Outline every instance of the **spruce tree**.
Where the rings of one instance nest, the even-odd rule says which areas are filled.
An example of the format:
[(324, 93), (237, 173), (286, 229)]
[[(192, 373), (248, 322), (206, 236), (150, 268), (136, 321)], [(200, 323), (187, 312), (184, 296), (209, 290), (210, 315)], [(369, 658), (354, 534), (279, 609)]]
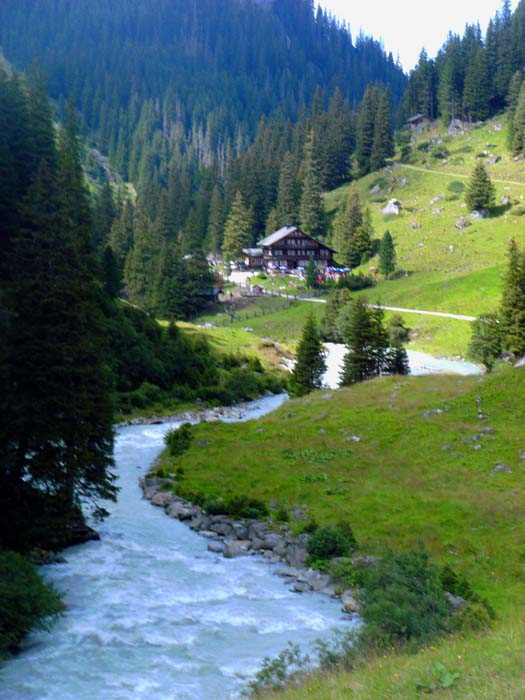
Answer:
[(512, 120), (509, 125), (512, 135), (511, 148), (513, 155), (519, 155), (525, 153), (525, 82), (523, 80), (515, 107), (513, 111)]
[(117, 216), (117, 212), (114, 200), (112, 187), (110, 183), (106, 182), (103, 186), (97, 199), (94, 211), (94, 242), (96, 249), (107, 244), (112, 226)]
[(491, 372), (495, 363), (502, 354), (504, 337), (503, 338), (502, 327), (498, 315), (494, 313), (483, 314), (472, 323), (471, 339), (468, 348), (468, 354), (472, 359), (485, 365), (487, 372)]
[(243, 256), (242, 252), (243, 248), (249, 247), (252, 242), (252, 218), (244, 203), (241, 193), (238, 190), (234, 199), (225, 225), (222, 249), (224, 260), (228, 261), (233, 260), (233, 261), (240, 260)]
[(122, 274), (127, 256), (133, 245), (134, 215), (134, 206), (128, 199), (124, 205), (119, 218), (116, 219), (112, 225), (108, 241), (114, 255)]
[(470, 211), (489, 209), (493, 207), (495, 203), (495, 188), (483, 163), (480, 161), (475, 166), (466, 188), (465, 201)]
[(279, 224), (283, 226), (286, 224), (295, 225), (299, 224), (299, 209), (301, 194), (298, 178), (296, 158), (291, 152), (287, 152), (284, 157), (280, 169), (277, 198), (276, 213)]
[(344, 315), (340, 320), (347, 349), (343, 364), (341, 376), (341, 385), (345, 386), (377, 376), (388, 370), (387, 362), (389, 343), (388, 334), (383, 325), (384, 313), (381, 308), (370, 308), (367, 304), (366, 299), (359, 298), (343, 309)]
[[(508, 107), (507, 112), (507, 121), (508, 125), (507, 134), (507, 144), (510, 150), (513, 150), (514, 134), (514, 120), (517, 106), (519, 101), (521, 88), (523, 83), (523, 75), (522, 71), (516, 71), (513, 76), (510, 84), (507, 99), (507, 103)], [(522, 143), (520, 143), (518, 147), (518, 153), (521, 152)]]
[(371, 225), (369, 215), (363, 208), (357, 186), (354, 182), (348, 190), (348, 196), (339, 209), (334, 226), (334, 245), (342, 262), (347, 266), (351, 268), (359, 266), (363, 260), (369, 258), (371, 254)]
[(304, 159), (302, 168), (303, 172), (302, 191), (299, 214), (300, 224), (303, 231), (309, 235), (316, 237), (324, 234), (325, 228), (325, 219), (324, 208), (321, 193), (321, 178), (319, 168), (319, 164), (315, 157), (314, 150), (314, 144), (315, 136), (313, 131), (311, 131), (305, 144)]
[(507, 270), (504, 280), (504, 284), (500, 314), (504, 348), (516, 356), (521, 357), (525, 354), (525, 252), (520, 250), (515, 241), (511, 240), (509, 244)]
[(392, 107), (391, 103), (390, 90), (387, 89), (382, 91), (378, 101), (377, 112), (375, 116), (373, 144), (370, 155), (370, 167), (371, 171), (377, 170), (383, 168), (386, 164), (386, 159), (394, 156), (394, 148), (393, 133), (391, 121)]
[(374, 141), (376, 118), (379, 101), (379, 90), (377, 86), (371, 84), (366, 90), (358, 112), (356, 134), (356, 157), (361, 175), (369, 173), (371, 169), (371, 158)]
[(222, 189), (220, 184), (216, 184), (213, 189), (210, 204), (208, 219), (208, 225), (206, 237), (206, 249), (214, 255), (216, 255), (220, 252), (222, 244), (224, 229), (224, 198)]
[(305, 275), (305, 281), (307, 288), (311, 289), (317, 287), (317, 269), (314, 258), (310, 257), (306, 270)]
[(379, 251), (379, 270), (387, 280), (395, 271), (396, 263), (396, 255), (394, 243), (390, 233), (387, 229), (381, 240)]
[(290, 390), (293, 396), (301, 396), (321, 387), (324, 373), (326, 372), (326, 366), (322, 342), (317, 325), (311, 313), (310, 313), (303, 328), (297, 351), (297, 357), (290, 383)]

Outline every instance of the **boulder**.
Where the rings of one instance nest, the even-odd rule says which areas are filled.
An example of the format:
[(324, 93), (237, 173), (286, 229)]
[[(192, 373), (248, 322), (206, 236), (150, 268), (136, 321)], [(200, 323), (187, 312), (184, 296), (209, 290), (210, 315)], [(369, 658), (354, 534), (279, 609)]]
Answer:
[(381, 189), (379, 185), (377, 184), (370, 189), (369, 194), (371, 195), (375, 195), (380, 193), (381, 191)]
[(449, 592), (445, 591), (444, 594), (446, 598), (454, 610), (457, 610), (465, 607), (469, 604), (465, 599), (459, 596), (454, 595)]
[(252, 547), (252, 543), (247, 540), (234, 540), (228, 538), (224, 543), (223, 554), (225, 558), (234, 558), (248, 554)]
[(456, 222), (455, 226), (458, 230), (462, 230), (472, 225), (469, 221), (465, 216), (461, 216)]
[(303, 544), (296, 542), (287, 545), (286, 550), (285, 557), (287, 562), (290, 566), (300, 568), (304, 567), (308, 554), (306, 548), (306, 543)]
[(388, 215), (392, 214), (395, 215), (399, 215), (402, 205), (400, 201), (396, 199), (390, 199), (387, 205), (380, 210), (382, 215)]
[(168, 506), (171, 502), (173, 498), (173, 494), (169, 492), (156, 492), (151, 499), (151, 504), (158, 507), (164, 507)]
[(421, 224), (417, 222), (410, 222), (408, 226), (414, 230), (417, 230), (421, 228)]
[(173, 500), (168, 506), (166, 510), (167, 514), (171, 517), (183, 521), (190, 520), (199, 514), (199, 509), (181, 500)]
[(223, 554), (224, 550), (225, 547), (223, 542), (221, 541), (212, 541), (210, 542), (209, 542), (207, 547), (208, 551), (213, 552), (211, 553)]
[(359, 612), (359, 605), (353, 594), (352, 590), (345, 590), (341, 596), (341, 600), (344, 612), (354, 614)]
[(430, 200), (429, 205), (432, 206), (436, 204), (440, 201), (446, 198), (444, 194), (441, 194), (435, 197)]
[(476, 210), (472, 211), (470, 215), (470, 219), (473, 221), (484, 219), (488, 217), (490, 213), (487, 209), (479, 209), (481, 210)]

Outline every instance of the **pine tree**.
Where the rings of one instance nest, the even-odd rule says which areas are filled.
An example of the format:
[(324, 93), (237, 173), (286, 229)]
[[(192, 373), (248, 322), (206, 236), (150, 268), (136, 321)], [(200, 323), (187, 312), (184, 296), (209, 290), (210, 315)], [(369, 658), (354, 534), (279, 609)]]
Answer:
[(279, 178), (276, 211), (279, 224), (284, 226), (286, 224), (297, 225), (299, 221), (300, 188), (297, 177), (297, 164), (293, 153), (287, 152), (284, 157), (281, 165)]
[(319, 169), (319, 165), (314, 155), (314, 144), (315, 136), (313, 131), (311, 131), (305, 145), (304, 159), (302, 168), (303, 172), (302, 192), (299, 215), (301, 227), (305, 233), (314, 237), (323, 235), (325, 230), (325, 219), (324, 208), (321, 193), (321, 179)]
[(298, 346), (296, 363), (293, 371), (290, 383), (290, 388), (292, 395), (301, 396), (321, 387), (324, 373), (326, 372), (326, 364), (324, 358), (324, 352), (322, 343), (318, 328), (312, 314), (309, 314), (302, 332), (301, 338)]
[(512, 136), (511, 148), (513, 155), (519, 155), (525, 153), (525, 82), (523, 80), (519, 93), (512, 118), (512, 120), (509, 125), (511, 130)]
[(472, 323), (471, 338), (468, 349), (468, 354), (472, 359), (485, 365), (488, 372), (491, 372), (495, 363), (502, 354), (503, 344), (503, 338), (502, 327), (498, 315), (494, 313), (483, 314)]
[(379, 90), (377, 86), (372, 85), (367, 88), (362, 101), (359, 107), (356, 132), (356, 157), (359, 167), (360, 172), (363, 176), (371, 171), (371, 158), (374, 141), (376, 117), (379, 101)]
[(317, 269), (314, 258), (310, 257), (305, 274), (305, 281), (307, 288), (311, 289), (317, 287)]
[(225, 226), (222, 250), (224, 259), (228, 261), (232, 260), (235, 261), (241, 259), (243, 255), (242, 252), (243, 248), (249, 247), (252, 241), (252, 224), (250, 212), (246, 208), (241, 193), (237, 191), (230, 210)]
[(466, 188), (465, 200), (470, 211), (489, 209), (495, 205), (495, 188), (483, 163), (480, 161), (475, 166)]
[[(508, 124), (507, 135), (507, 144), (510, 150), (513, 150), (514, 135), (515, 131), (514, 122), (516, 110), (519, 101), (521, 88), (523, 83), (523, 75), (522, 71), (516, 71), (513, 76), (510, 84), (507, 99), (508, 108), (507, 111), (507, 120)], [(522, 149), (523, 143), (518, 143), (518, 154)]]
[(109, 244), (120, 268), (121, 272), (123, 272), (126, 258), (133, 245), (134, 213), (134, 206), (128, 199), (124, 205), (120, 217), (115, 220), (112, 226), (109, 237)]
[(364, 212), (356, 184), (354, 182), (349, 189), (348, 196), (339, 209), (334, 226), (334, 245), (339, 254), (341, 261), (347, 266), (351, 268), (359, 266), (363, 260), (369, 258), (371, 253), (371, 225), (369, 215), (366, 210)]
[(133, 245), (126, 258), (124, 273), (125, 288), (130, 300), (139, 307), (148, 312), (153, 309), (153, 298), (154, 294), (153, 281), (156, 276), (162, 242), (155, 238), (155, 230), (151, 223), (145, 208), (139, 203), (135, 212), (133, 223)]
[(107, 245), (104, 250), (102, 261), (102, 278), (104, 285), (104, 289), (111, 299), (118, 298), (120, 295), (122, 288), (122, 272), (114, 255), (110, 245)]
[(390, 233), (387, 229), (381, 240), (379, 251), (379, 270), (387, 280), (395, 271), (396, 264), (396, 255), (394, 243)]
[(269, 213), (266, 221), (265, 230), (265, 235), (267, 236), (276, 231), (280, 228), (279, 224), (279, 220), (276, 208), (272, 208)]
[(394, 148), (393, 133), (391, 121), (392, 108), (391, 101), (390, 90), (386, 89), (381, 92), (375, 117), (373, 142), (370, 157), (370, 167), (371, 171), (377, 170), (383, 168), (386, 163), (386, 159), (394, 155)]
[(110, 183), (106, 182), (103, 186), (98, 197), (94, 211), (94, 242), (96, 249), (107, 244), (112, 226), (117, 216), (117, 213), (113, 196), (113, 191)]
[(210, 204), (205, 248), (215, 255), (220, 252), (222, 244), (224, 229), (224, 198), (222, 188), (217, 182), (213, 189)]
[(518, 357), (525, 355), (525, 252), (521, 251), (513, 239), (509, 244), (507, 272), (505, 276), (501, 307), (499, 316), (501, 321), (504, 348)]

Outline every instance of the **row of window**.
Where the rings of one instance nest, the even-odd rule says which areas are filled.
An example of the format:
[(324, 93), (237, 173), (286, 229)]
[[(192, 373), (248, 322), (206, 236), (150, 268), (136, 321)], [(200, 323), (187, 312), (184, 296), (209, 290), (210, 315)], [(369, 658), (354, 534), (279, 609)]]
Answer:
[(305, 255), (309, 257), (314, 256), (314, 257), (319, 256), (325, 258), (330, 258), (330, 251), (326, 249), (316, 250), (300, 250), (302, 251), (291, 250), (276, 249), (268, 251), (269, 256), (281, 257), (286, 256), (286, 257), (305, 256)]

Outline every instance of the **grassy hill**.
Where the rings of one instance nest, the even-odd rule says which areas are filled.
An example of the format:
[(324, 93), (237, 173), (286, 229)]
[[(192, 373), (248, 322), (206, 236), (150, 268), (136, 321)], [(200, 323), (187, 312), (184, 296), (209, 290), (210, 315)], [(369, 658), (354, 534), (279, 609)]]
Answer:
[[(525, 239), (525, 162), (512, 159), (505, 145), (506, 128), (503, 120), (493, 120), (481, 125), (473, 125), (464, 133), (452, 137), (443, 126), (436, 125), (433, 129), (419, 136), (406, 163), (396, 161), (390, 166), (357, 182), (363, 199), (370, 207), (375, 232), (380, 237), (388, 228), (395, 239), (399, 267), (408, 274), (396, 281), (380, 282), (374, 294), (385, 304), (475, 315), (493, 308), (499, 299), (507, 242), (512, 237), (522, 243)], [(476, 161), (481, 158), (485, 162), (496, 187), (498, 204), (490, 218), (473, 222), (462, 231), (455, 227), (458, 219), (469, 214), (464, 201), (465, 186)], [(347, 185), (326, 195), (327, 210), (333, 215), (349, 189)], [(401, 215), (382, 215), (380, 211), (387, 201), (395, 197), (402, 203)], [(503, 206), (501, 198), (508, 198), (509, 203)], [(365, 269), (375, 264), (373, 260)]]
[[(299, 505), (320, 524), (330, 524), (344, 518), (350, 522), (363, 552), (405, 551), (424, 544), (439, 563), (449, 563), (467, 578), (479, 593), (489, 598), (499, 616), (493, 630), (484, 637), (461, 637), (442, 641), (416, 657), (401, 655), (370, 663), (355, 674), (317, 678), (301, 690), (290, 690), (283, 698), (355, 698), (403, 700), (417, 697), (413, 678), (431, 671), (434, 663), (460, 665), (466, 682), (446, 694), (451, 700), (515, 698), (523, 660), (524, 629), (515, 623), (525, 615), (523, 596), (523, 572), (525, 544), (523, 473), (525, 469), (525, 441), (523, 437), (525, 370), (505, 369), (492, 376), (460, 379), (456, 377), (383, 378), (331, 393), (317, 392), (304, 399), (292, 401), (260, 421), (243, 424), (201, 424), (195, 428), (195, 440), (182, 458), (164, 458), (161, 467), (169, 472), (184, 468), (183, 484), (189, 491), (203, 493), (210, 497), (240, 495), (275, 501), (279, 507), (290, 510)], [(492, 655), (494, 673), (486, 665)]]

